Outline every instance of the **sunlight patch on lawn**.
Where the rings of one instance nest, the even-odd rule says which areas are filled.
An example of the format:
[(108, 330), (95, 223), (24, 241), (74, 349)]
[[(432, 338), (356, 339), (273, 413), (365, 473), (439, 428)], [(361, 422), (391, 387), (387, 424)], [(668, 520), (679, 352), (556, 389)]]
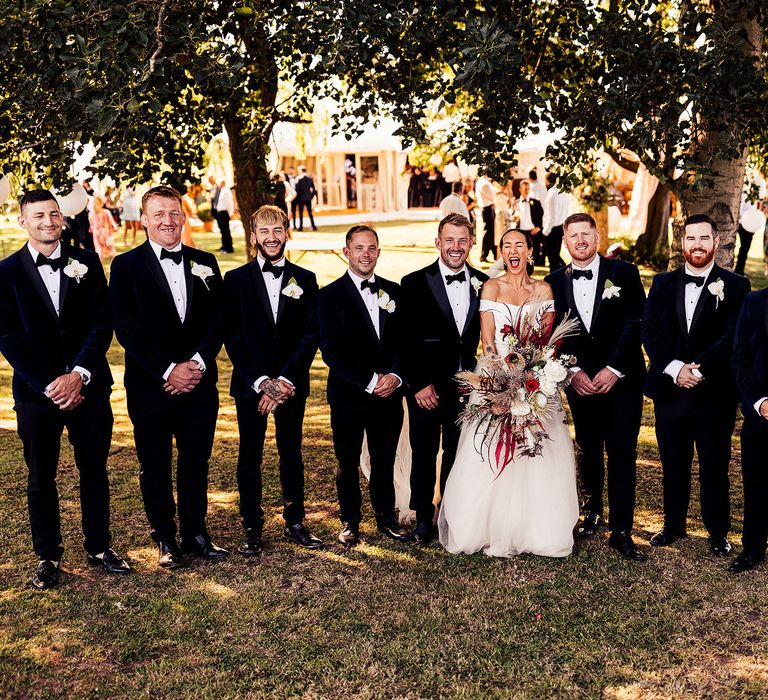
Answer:
[(419, 560), (410, 554), (380, 547), (381, 546), (366, 544), (363, 540), (356, 548), (357, 551), (366, 555), (376, 557), (380, 559), (411, 564), (418, 564)]
[(200, 582), (198, 589), (202, 592), (220, 600), (230, 600), (238, 595), (237, 591), (227, 586), (209, 580), (205, 580)]

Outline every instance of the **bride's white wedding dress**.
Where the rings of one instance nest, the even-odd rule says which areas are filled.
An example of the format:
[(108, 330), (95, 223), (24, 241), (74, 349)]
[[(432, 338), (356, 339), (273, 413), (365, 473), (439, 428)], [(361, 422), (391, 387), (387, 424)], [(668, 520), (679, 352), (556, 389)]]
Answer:
[[(481, 550), (489, 556), (508, 557), (528, 553), (550, 557), (565, 557), (571, 553), (573, 546), (573, 532), (579, 512), (573, 444), (565, 420), (565, 410), (561, 407), (543, 426), (551, 439), (544, 441), (542, 455), (531, 458), (517, 454), (497, 478), (498, 470), (489, 463), (488, 444), (483, 445), (482, 454), (477, 450), (485, 436), (476, 434), (476, 427), (470, 424), (463, 427), (454, 463), (446, 485), (438, 520), (440, 541), (447, 551), (454, 553), (473, 553)], [(484, 300), (480, 304), (480, 310), (493, 312), (496, 328), (495, 340), (498, 355), (505, 355), (509, 345), (503, 341), (499, 329), (520, 313), (527, 313), (531, 305), (517, 306)]]

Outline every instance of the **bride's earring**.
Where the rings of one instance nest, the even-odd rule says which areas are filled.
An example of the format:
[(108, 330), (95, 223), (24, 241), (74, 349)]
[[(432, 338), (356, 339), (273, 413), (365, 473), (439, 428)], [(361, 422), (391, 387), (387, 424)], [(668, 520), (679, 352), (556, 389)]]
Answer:
[(534, 264), (534, 260), (533, 256), (531, 256), (527, 259), (527, 263), (530, 265), (532, 265)]

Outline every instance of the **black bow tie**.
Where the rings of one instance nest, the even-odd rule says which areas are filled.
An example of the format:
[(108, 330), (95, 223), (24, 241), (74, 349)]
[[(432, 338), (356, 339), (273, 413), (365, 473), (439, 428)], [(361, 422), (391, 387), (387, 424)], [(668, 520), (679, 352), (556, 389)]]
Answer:
[(272, 274), (276, 278), (282, 276), (284, 269), (282, 266), (278, 266), (274, 265), (269, 261), (265, 261), (262, 269), (262, 273), (265, 274), (268, 272)]
[(178, 264), (182, 263), (183, 256), (182, 249), (175, 252), (170, 251), (162, 247), (160, 255), (160, 260), (166, 259), (170, 259), (173, 263)]
[(580, 278), (584, 278), (588, 280), (592, 280), (593, 276), (592, 270), (588, 269), (582, 269), (572, 268), (572, 276), (575, 281)]
[(445, 275), (445, 279), (447, 286), (455, 282), (466, 282), (466, 276), (464, 271), (460, 271), (462, 272), (451, 275)]
[(63, 256), (56, 259), (52, 259), (45, 256), (39, 253), (36, 260), (36, 266), (41, 267), (47, 265), (51, 267), (54, 272), (62, 269), (65, 265), (65, 261)]
[(360, 284), (361, 291), (363, 291), (367, 288), (374, 294), (378, 293), (379, 289), (379, 285), (377, 281), (363, 280)]
[(691, 275), (687, 273), (684, 273), (684, 278), (685, 284), (693, 284), (697, 286), (702, 286), (705, 281), (705, 276), (697, 276)]
[(528, 203), (529, 200), (527, 199), (523, 199), (522, 198), (521, 203)]

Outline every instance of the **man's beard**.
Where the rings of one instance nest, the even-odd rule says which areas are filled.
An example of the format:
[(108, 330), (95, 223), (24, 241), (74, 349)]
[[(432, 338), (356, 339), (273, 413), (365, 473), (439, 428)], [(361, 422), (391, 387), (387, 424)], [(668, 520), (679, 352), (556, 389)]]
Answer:
[(692, 268), (697, 269), (704, 269), (711, 263), (715, 256), (715, 249), (711, 249), (713, 250), (706, 254), (704, 261), (699, 264), (693, 263), (693, 251), (689, 252), (683, 250), (683, 254), (686, 261)]
[(268, 253), (267, 249), (259, 243), (257, 243), (257, 250), (258, 252), (264, 260), (273, 261), (279, 260), (283, 257), (285, 248), (287, 242), (284, 242), (280, 247), (278, 254), (272, 254)]

